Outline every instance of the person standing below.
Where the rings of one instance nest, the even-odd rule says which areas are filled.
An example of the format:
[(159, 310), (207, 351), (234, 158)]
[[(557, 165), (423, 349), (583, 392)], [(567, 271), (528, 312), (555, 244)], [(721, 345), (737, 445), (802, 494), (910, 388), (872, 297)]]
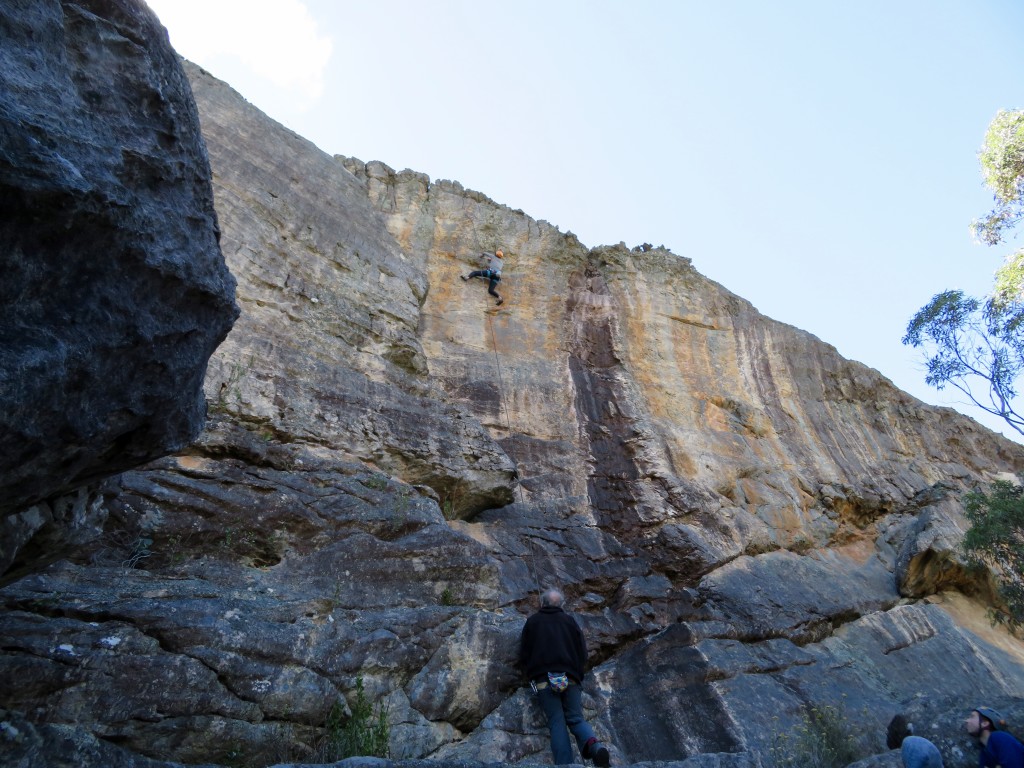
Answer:
[(913, 728), (903, 715), (897, 714), (890, 723), (887, 730), (887, 745), (889, 749), (901, 748), (901, 757), (904, 768), (943, 768), (943, 762), (940, 752), (932, 742), (926, 739), (912, 734)]
[(520, 662), (525, 670), (548, 722), (553, 760), (556, 765), (573, 764), (573, 753), (567, 730), (571, 731), (583, 759), (591, 759), (598, 768), (608, 768), (610, 761), (609, 751), (597, 739), (592, 728), (584, 719), (582, 712), (582, 683), (587, 655), (585, 639), (582, 631), (575, 619), (563, 610), (564, 596), (555, 588), (542, 593), (540, 610), (528, 618), (522, 632), (520, 644)]
[(488, 260), (488, 268), (470, 272), (468, 276), (460, 274), (460, 278), (464, 281), (477, 277), (489, 279), (488, 293), (497, 298), (496, 305), (500, 306), (504, 300), (496, 290), (496, 287), (501, 279), (501, 274), (503, 266), (503, 252), (499, 249), (492, 254), (484, 253), (480, 254), (483, 258)]
[(1024, 744), (1002, 729), (1006, 724), (999, 712), (987, 707), (980, 707), (973, 710), (965, 722), (967, 732), (978, 740), (980, 749), (978, 764), (979, 768), (1024, 768)]

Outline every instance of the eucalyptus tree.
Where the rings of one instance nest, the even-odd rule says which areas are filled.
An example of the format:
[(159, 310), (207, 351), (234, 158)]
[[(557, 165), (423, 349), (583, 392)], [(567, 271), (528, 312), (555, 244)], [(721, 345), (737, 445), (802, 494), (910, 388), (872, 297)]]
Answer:
[[(961, 391), (978, 407), (1001, 418), (1018, 433), (1024, 435), (1024, 417), (1015, 406), (1019, 379), (1024, 369), (1024, 249), (1018, 249), (1007, 257), (997, 272), (992, 294), (977, 299), (956, 290), (945, 291), (933, 297), (911, 320), (901, 341), (924, 352), (927, 366), (926, 382), (940, 391), (949, 385)], [(999, 245), (1024, 216), (1024, 110), (1001, 110), (991, 122), (979, 155), (984, 180), (994, 196), (994, 208), (984, 217), (973, 221), (971, 228), (976, 240), (989, 245)]]

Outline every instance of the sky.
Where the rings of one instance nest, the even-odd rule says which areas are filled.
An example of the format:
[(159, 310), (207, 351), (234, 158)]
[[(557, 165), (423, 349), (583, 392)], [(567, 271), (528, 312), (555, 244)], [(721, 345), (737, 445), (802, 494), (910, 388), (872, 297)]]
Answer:
[(1011, 0), (514, 0), (149, 0), (178, 52), (228, 83), (258, 108), (326, 151), (457, 181), (501, 203), (574, 233), (587, 246), (618, 243), (663, 245), (770, 317), (808, 331), (925, 402), (956, 408), (1013, 439), (1023, 440), (999, 419), (985, 415), (954, 390), (938, 392), (924, 383), (923, 356), (900, 342), (910, 318), (937, 293), (952, 288), (982, 297), (991, 289), (993, 271), (1020, 240), (991, 248), (973, 242), (968, 224), (991, 210), (992, 196), (983, 184), (977, 157), (987, 126), (998, 110), (1024, 108), (1024, 1)]

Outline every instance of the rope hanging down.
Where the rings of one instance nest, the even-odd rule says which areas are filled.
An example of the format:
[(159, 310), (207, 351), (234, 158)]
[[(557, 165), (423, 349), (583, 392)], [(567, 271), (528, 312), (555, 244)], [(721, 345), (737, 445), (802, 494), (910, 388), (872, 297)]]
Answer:
[[(510, 440), (514, 437), (511, 427), (506, 400), (505, 401), (500, 361), (493, 325), (492, 312), (487, 312), (489, 326), (496, 365), (499, 395), (499, 400), (506, 419), (506, 427)], [(532, 537), (527, 534), (526, 542), (531, 554), (529, 568), (534, 582), (538, 590), (545, 586), (538, 577), (536, 568), (538, 564), (538, 559), (535, 551)], [(549, 574), (565, 582), (569, 581), (564, 574), (559, 573), (559, 569), (553, 563), (551, 569), (546, 569)], [(525, 510), (525, 499), (523, 494), (522, 479), (520, 476), (519, 489), (520, 502)]]
[[(500, 358), (497, 350), (496, 339), (493, 328), (493, 318), (490, 312), (487, 312), (488, 322), (496, 364), (497, 375), (499, 394), (499, 400), (504, 411), (506, 420), (506, 428), (510, 438), (513, 438), (507, 406), (504, 396), (500, 362)], [(519, 485), (520, 499), (521, 503), (525, 504), (522, 492), (522, 484), (521, 481)]]

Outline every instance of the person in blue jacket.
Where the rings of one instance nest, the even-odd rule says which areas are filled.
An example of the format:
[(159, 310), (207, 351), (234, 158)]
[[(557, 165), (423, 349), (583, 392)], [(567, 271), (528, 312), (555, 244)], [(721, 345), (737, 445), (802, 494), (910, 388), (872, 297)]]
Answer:
[(592, 728), (583, 718), (581, 686), (587, 655), (585, 639), (577, 621), (563, 609), (564, 597), (557, 589), (550, 589), (541, 594), (541, 609), (528, 618), (522, 632), (520, 646), (520, 661), (548, 721), (553, 760), (557, 766), (575, 763), (567, 729), (573, 733), (582, 759), (591, 759), (598, 768), (608, 768), (610, 761), (609, 751), (596, 737)]
[(971, 711), (965, 722), (967, 732), (979, 741), (979, 768), (1024, 768), (1024, 744), (1004, 730), (1005, 721), (999, 713), (988, 707), (979, 707)]

